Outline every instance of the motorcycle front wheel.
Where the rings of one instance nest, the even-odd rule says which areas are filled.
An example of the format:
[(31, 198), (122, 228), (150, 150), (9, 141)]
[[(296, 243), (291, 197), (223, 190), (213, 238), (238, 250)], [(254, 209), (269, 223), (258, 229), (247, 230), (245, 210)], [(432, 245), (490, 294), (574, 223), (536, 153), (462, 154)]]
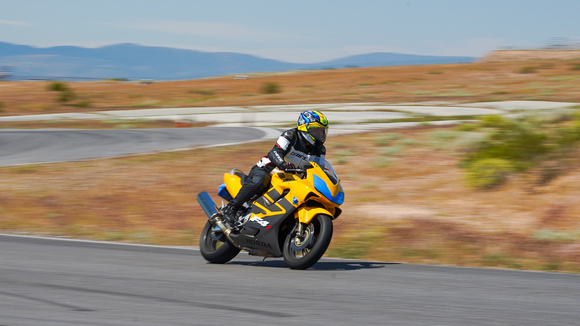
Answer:
[(234, 258), (240, 251), (240, 249), (236, 247), (228, 241), (219, 228), (215, 227), (208, 221), (203, 229), (200, 240), (200, 251), (202, 255), (208, 262), (213, 263), (222, 264), (227, 262)]
[(292, 269), (306, 269), (312, 266), (320, 259), (327, 249), (331, 240), (333, 232), (333, 226), (331, 216), (321, 214), (314, 217), (308, 226), (305, 226), (303, 234), (297, 234), (296, 228), (287, 236), (284, 242), (283, 254), (285, 263)]

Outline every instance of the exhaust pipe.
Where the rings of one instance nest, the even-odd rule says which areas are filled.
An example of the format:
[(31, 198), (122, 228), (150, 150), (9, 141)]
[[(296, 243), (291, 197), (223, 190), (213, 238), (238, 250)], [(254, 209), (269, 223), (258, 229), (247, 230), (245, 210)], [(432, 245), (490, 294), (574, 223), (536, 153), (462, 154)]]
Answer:
[(211, 219), (213, 215), (218, 213), (217, 210), (216, 206), (210, 195), (206, 192), (201, 192), (197, 195), (197, 199), (200, 205), (208, 217), (210, 219)]
[(206, 192), (200, 192), (197, 196), (198, 202), (208, 217), (211, 224), (217, 226), (221, 229), (224, 234), (233, 245), (241, 249), (244, 249), (234, 242), (230, 235), (230, 233), (233, 231), (224, 223), (223, 218), (220, 213), (218, 213), (216, 206), (210, 195)]

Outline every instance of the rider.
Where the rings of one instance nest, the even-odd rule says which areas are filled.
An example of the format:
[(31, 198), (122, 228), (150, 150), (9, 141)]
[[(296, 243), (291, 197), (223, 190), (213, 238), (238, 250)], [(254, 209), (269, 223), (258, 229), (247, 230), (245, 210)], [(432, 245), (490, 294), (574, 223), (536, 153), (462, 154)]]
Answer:
[(270, 182), (271, 178), (270, 172), (276, 168), (281, 170), (292, 169), (298, 167), (302, 167), (309, 162), (315, 162), (322, 166), (324, 166), (326, 150), (324, 143), (326, 139), (328, 128), (328, 119), (319, 111), (312, 110), (302, 112), (298, 118), (297, 127), (285, 131), (278, 139), (272, 150), (253, 166), (244, 184), (236, 196), (225, 206), (221, 210), (222, 215), (231, 224), (236, 221), (242, 211), (241, 209), (244, 203), (251, 199), (256, 194), (263, 192)]

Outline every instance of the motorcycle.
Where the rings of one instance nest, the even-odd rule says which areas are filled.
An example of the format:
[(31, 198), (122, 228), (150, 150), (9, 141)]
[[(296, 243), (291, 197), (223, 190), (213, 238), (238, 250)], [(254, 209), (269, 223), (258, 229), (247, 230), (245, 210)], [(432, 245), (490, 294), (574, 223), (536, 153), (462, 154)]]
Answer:
[[(266, 192), (244, 204), (245, 210), (241, 217), (235, 222), (230, 224), (223, 217), (210, 195), (206, 192), (200, 192), (196, 198), (208, 217), (208, 221), (203, 229), (200, 240), (200, 250), (203, 257), (210, 263), (225, 263), (233, 259), (242, 249), (252, 255), (267, 257), (283, 257), (286, 264), (292, 269), (306, 269), (318, 262), (329, 246), (333, 232), (333, 220), (339, 217), (342, 211), (339, 207), (344, 201), (344, 192), (337, 176), (330, 163), (326, 162), (322, 165), (312, 162), (302, 168), (290, 169), (273, 174), (269, 187)], [(224, 174), (224, 183), (219, 188), (218, 195), (228, 201), (239, 192), (246, 176), (242, 171), (236, 169)]]

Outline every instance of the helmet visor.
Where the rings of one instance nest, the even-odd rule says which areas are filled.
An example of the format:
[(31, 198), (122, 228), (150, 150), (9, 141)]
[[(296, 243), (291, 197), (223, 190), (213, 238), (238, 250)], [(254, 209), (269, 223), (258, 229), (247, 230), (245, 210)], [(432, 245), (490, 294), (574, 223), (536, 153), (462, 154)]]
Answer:
[(318, 141), (323, 142), (325, 142), (327, 136), (328, 128), (324, 127), (316, 127), (312, 126), (309, 128), (309, 132), (312, 137)]

